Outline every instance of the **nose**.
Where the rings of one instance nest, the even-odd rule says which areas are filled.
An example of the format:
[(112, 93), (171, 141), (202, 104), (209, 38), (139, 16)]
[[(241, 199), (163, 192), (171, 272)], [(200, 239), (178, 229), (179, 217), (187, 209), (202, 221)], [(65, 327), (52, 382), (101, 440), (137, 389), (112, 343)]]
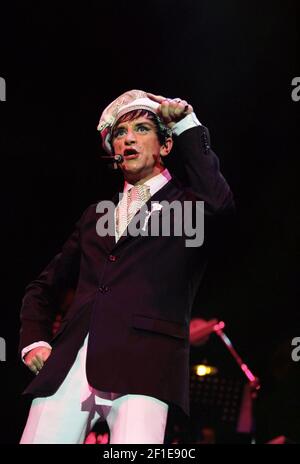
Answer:
[(135, 134), (133, 130), (130, 128), (128, 128), (127, 133), (125, 139), (125, 143), (126, 145), (130, 145), (136, 142)]

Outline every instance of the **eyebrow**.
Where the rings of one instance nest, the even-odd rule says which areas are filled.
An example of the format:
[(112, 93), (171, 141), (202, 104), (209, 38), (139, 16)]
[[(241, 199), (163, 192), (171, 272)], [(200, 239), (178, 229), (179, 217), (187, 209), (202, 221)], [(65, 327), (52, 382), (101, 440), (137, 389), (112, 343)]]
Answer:
[[(155, 124), (150, 120), (146, 120), (148, 121), (138, 122), (134, 125), (138, 126), (147, 125), (154, 127), (155, 127)], [(116, 126), (115, 129), (116, 131), (119, 128), (125, 127), (123, 126), (125, 125), (127, 121), (126, 121), (124, 122), (123, 122)]]
[(152, 125), (152, 122), (150, 121), (145, 121), (143, 122), (139, 122), (135, 124), (139, 126), (140, 125), (146, 125), (144, 124)]

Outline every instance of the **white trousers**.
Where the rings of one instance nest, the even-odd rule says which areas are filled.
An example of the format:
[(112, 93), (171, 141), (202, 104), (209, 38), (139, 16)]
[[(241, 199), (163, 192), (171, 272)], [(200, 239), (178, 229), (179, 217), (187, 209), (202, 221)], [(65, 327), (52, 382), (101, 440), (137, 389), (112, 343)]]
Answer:
[(168, 405), (160, 400), (149, 396), (132, 394), (127, 395), (104, 392), (94, 389), (87, 383), (85, 368), (88, 335), (77, 355), (76, 359), (64, 381), (53, 396), (42, 398), (35, 398), (32, 403), (26, 425), (21, 439), (20, 444), (77, 444), (84, 443), (85, 437), (98, 420), (106, 420), (110, 430), (110, 444), (163, 444), (168, 411)]

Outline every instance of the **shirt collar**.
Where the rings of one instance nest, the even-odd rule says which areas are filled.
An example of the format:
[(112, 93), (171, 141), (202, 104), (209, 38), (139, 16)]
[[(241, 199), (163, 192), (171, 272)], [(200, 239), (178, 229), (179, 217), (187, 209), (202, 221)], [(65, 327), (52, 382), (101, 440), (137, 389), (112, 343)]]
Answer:
[[(151, 196), (152, 196), (166, 184), (172, 177), (168, 169), (164, 169), (162, 172), (155, 176), (147, 180), (144, 184), (145, 185), (146, 185), (150, 188), (150, 192)], [(133, 187), (133, 184), (131, 184), (126, 181), (125, 180), (123, 192), (125, 195), (129, 189)]]

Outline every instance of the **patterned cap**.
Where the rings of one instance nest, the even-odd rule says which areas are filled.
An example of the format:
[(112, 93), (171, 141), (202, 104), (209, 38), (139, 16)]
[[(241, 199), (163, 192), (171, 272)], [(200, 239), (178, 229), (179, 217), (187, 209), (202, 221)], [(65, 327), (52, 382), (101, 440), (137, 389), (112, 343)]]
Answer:
[(109, 153), (112, 154), (111, 137), (112, 130), (115, 124), (121, 116), (131, 111), (142, 109), (149, 111), (157, 115), (157, 109), (160, 104), (148, 98), (147, 93), (141, 90), (131, 90), (124, 93), (106, 107), (101, 116), (97, 129), (101, 132), (103, 148)]

